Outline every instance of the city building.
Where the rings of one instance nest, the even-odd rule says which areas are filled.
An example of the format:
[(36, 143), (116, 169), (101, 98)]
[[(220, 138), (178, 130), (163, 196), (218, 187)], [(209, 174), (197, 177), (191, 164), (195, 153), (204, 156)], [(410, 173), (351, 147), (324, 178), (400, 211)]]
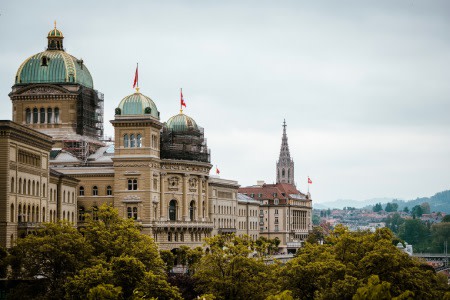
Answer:
[(310, 194), (301, 193), (295, 186), (293, 177), (294, 171), (294, 163), (290, 155), (286, 130), (286, 123), (284, 120), (283, 125), (283, 133), (279, 159), (277, 163), (276, 175), (277, 181), (275, 184), (267, 184), (259, 180), (255, 186), (240, 187), (239, 192), (257, 201), (260, 203), (259, 214), (259, 235), (270, 239), (277, 238), (280, 240), (280, 250), (285, 253), (295, 253), (305, 240), (312, 229), (312, 202)]
[[(142, 228), (142, 232), (153, 237), (161, 249), (174, 249), (182, 245), (193, 247), (202, 246), (206, 237), (218, 234), (248, 235), (255, 240), (262, 234), (270, 238), (279, 237), (284, 248), (289, 249), (288, 243), (299, 241), (307, 234), (310, 223), (310, 198), (296, 190), (293, 184), (294, 170), (287, 143), (286, 126), (284, 122), (282, 153), (277, 164), (277, 172), (281, 174), (272, 196), (266, 193), (261, 199), (239, 193), (239, 182), (208, 175), (212, 166), (203, 128), (192, 118), (181, 111), (164, 122), (160, 117), (156, 102), (136, 88), (135, 92), (117, 102), (114, 118), (110, 121), (114, 128), (114, 143), (103, 140), (103, 94), (94, 89), (93, 80), (84, 61), (69, 55), (63, 47), (64, 35), (56, 26), (47, 35), (47, 49), (26, 59), (19, 67), (10, 96), (13, 107), (12, 121), (0, 121), (0, 198), (0, 244), (9, 248), (16, 239), (33, 231), (43, 222), (67, 221), (78, 227), (86, 226), (85, 218), (88, 213), (95, 219), (99, 207), (104, 204), (113, 205), (122, 217), (134, 219)], [(260, 224), (260, 210), (267, 214), (267, 223)], [(280, 224), (271, 224), (276, 217)], [(273, 196), (275, 192), (287, 196)]]

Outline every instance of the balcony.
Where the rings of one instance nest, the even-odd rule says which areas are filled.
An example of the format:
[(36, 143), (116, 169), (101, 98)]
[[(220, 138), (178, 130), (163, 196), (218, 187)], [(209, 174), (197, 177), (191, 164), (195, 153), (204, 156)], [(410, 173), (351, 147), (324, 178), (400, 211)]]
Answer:
[(214, 227), (213, 223), (212, 222), (180, 221), (153, 221), (152, 225), (154, 229), (162, 230), (166, 229), (168, 230), (172, 229), (199, 230), (206, 230), (211, 231)]
[(229, 234), (236, 233), (236, 228), (219, 228), (218, 231), (219, 234)]
[(18, 222), (18, 229), (36, 229), (40, 227), (41, 223), (35, 222)]

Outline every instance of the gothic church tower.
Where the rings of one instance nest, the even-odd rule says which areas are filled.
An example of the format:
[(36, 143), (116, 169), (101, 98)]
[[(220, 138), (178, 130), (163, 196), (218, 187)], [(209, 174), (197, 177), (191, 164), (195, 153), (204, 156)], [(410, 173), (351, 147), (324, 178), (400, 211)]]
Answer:
[(279, 159), (276, 164), (277, 172), (277, 178), (276, 183), (286, 183), (290, 184), (295, 185), (294, 178), (294, 161), (291, 159), (288, 145), (288, 141), (286, 131), (286, 123), (284, 119), (283, 125), (283, 129), (282, 142), (281, 146)]

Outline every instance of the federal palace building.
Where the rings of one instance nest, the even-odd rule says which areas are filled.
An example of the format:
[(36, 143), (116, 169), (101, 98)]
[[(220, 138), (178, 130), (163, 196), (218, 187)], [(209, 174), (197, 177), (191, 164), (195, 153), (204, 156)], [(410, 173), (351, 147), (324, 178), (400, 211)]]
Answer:
[(174, 249), (184, 244), (190, 247), (202, 246), (205, 238), (219, 234), (249, 235), (253, 240), (261, 236), (280, 239), (280, 252), (295, 252), (312, 230), (312, 197), (297, 190), (294, 181), (294, 163), (290, 155), (284, 122), (280, 155), (276, 165), (276, 184), (266, 184), (260, 180), (255, 186), (240, 187), (237, 181), (211, 176), (210, 150), (207, 145), (204, 130), (197, 122), (182, 111), (165, 121), (161, 120), (157, 106), (153, 100), (136, 89), (134, 93), (125, 97), (117, 104), (114, 115), (110, 121), (114, 128), (114, 142), (104, 142), (103, 137), (103, 94), (95, 89), (91, 75), (83, 60), (76, 58), (65, 51), (63, 34), (56, 26), (48, 33), (46, 50), (28, 57), (18, 68), (9, 97), (12, 102), (12, 120), (0, 120), (0, 245), (10, 247), (19, 239), (37, 230), (42, 223), (64, 220), (78, 227), (86, 226), (85, 217), (90, 213), (95, 220), (98, 208), (104, 204), (113, 205), (123, 218), (132, 218), (140, 225), (143, 233), (152, 236), (161, 249)]

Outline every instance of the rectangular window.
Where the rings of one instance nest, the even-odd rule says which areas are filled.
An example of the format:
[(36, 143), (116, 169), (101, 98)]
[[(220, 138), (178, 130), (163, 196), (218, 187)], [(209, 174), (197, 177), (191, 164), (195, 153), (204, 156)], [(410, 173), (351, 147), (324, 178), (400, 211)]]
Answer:
[(277, 225), (275, 225), (275, 231), (279, 231), (279, 226)]

